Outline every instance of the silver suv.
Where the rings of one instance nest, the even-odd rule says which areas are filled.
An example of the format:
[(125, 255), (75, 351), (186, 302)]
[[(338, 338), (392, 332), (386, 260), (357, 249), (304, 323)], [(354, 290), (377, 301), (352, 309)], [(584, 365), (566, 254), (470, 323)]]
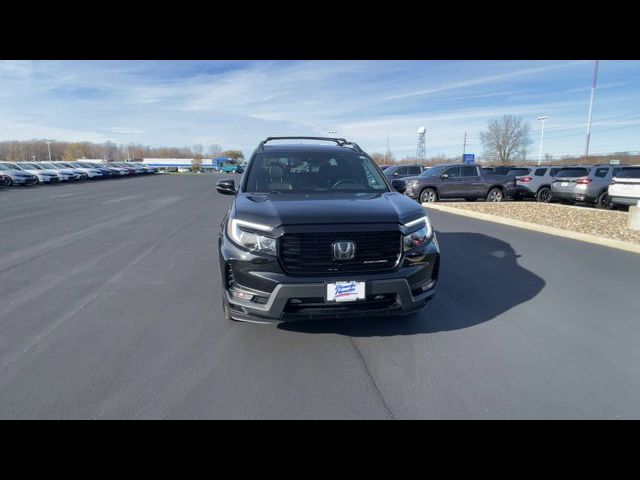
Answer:
[(583, 202), (593, 204), (598, 208), (605, 209), (610, 209), (614, 206), (608, 194), (608, 187), (613, 177), (625, 167), (618, 165), (613, 165), (603, 164), (601, 165), (581, 165), (566, 167), (559, 171), (554, 179), (551, 189), (552, 193), (552, 198), (567, 203)]
[(565, 167), (553, 166), (532, 166), (530, 167), (517, 167), (507, 173), (509, 175), (515, 175), (517, 191), (516, 195), (516, 199), (534, 198), (539, 202), (547, 203), (551, 201), (552, 196), (551, 187), (553, 181), (558, 172)]

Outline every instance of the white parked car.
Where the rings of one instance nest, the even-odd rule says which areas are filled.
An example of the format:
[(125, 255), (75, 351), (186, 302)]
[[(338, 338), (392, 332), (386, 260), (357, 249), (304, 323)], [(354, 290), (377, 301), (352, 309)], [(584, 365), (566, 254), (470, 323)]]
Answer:
[(35, 170), (35, 171), (27, 167), (27, 164), (21, 162), (17, 163), (13, 162), (3, 162), (4, 165), (15, 171), (25, 172), (34, 176), (35, 178), (35, 184), (44, 183), (49, 183), (52, 178), (56, 178), (54, 181), (57, 181), (57, 174), (53, 172), (49, 172), (48, 174), (36, 173), (39, 171)]
[(58, 183), (61, 181), (59, 176), (57, 172), (53, 170), (47, 169), (41, 166), (36, 163), (28, 162), (21, 162), (20, 164), (21, 170), (26, 171), (31, 174), (36, 176), (38, 183)]
[(621, 171), (613, 178), (611, 183), (608, 188), (608, 195), (612, 202), (617, 205), (637, 205), (640, 201), (640, 166), (630, 168), (626, 168)]
[(75, 173), (74, 173), (72, 169), (64, 168), (59, 165), (56, 165), (52, 163), (44, 162), (36, 162), (36, 164), (46, 169), (54, 171), (59, 175), (60, 181), (64, 182), (74, 180), (78, 180), (79, 176)]
[(98, 170), (94, 168), (90, 168), (83, 165), (78, 162), (59, 162), (60, 165), (68, 167), (72, 169), (77, 173), (86, 174), (89, 179), (99, 179), (103, 177), (102, 173)]

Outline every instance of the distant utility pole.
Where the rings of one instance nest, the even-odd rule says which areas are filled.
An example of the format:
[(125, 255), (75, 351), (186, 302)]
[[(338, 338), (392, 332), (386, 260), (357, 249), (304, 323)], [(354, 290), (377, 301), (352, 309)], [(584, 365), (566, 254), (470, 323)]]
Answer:
[(542, 122), (540, 142), (539, 149), (538, 166), (542, 165), (541, 164), (542, 154), (543, 143), (544, 127), (545, 122), (548, 118), (548, 116), (540, 116), (542, 117), (537, 117), (537, 120)]
[(51, 162), (52, 161), (51, 156), (50, 144), (52, 143), (51, 141), (47, 141), (46, 143), (48, 148), (49, 162)]
[(466, 130), (464, 134), (463, 151), (463, 159), (466, 152), (467, 137), (467, 133)]
[(590, 136), (592, 120), (592, 113), (595, 94), (599, 61), (597, 59), (595, 62), (594, 69), (592, 86), (590, 100), (588, 118), (587, 133), (586, 140), (585, 153), (585, 157), (588, 157), (589, 152)]
[(36, 156), (34, 155), (32, 155), (32, 161), (35, 162)]

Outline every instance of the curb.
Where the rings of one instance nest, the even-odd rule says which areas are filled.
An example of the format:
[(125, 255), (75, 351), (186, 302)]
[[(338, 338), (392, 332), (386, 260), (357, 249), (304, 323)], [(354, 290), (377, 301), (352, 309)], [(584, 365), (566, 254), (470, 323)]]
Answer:
[(423, 203), (422, 206), (426, 208), (492, 222), (556, 236), (585, 242), (635, 253), (640, 255), (640, 244), (618, 240), (604, 238), (589, 234), (564, 230), (559, 228), (546, 226), (542, 225), (479, 212), (470, 211), (438, 204), (428, 203)]

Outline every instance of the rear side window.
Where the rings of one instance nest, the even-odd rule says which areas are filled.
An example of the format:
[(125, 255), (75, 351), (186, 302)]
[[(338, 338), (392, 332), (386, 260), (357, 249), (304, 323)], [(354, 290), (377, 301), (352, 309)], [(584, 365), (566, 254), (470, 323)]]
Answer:
[(411, 175), (419, 175), (421, 172), (421, 168), (419, 167), (410, 167), (408, 168), (409, 172), (407, 172)]
[(598, 177), (602, 178), (606, 177), (609, 171), (609, 169), (607, 168), (598, 168), (597, 170), (596, 168), (595, 176)]
[(461, 176), (466, 177), (478, 176), (477, 175), (477, 171), (476, 167), (470, 166), (463, 166), (465, 167), (461, 167)]
[(567, 177), (574, 178), (586, 176), (589, 174), (589, 170), (585, 168), (570, 168), (566, 169), (563, 169), (558, 172), (557, 177)]
[(547, 168), (539, 168), (535, 170), (534, 175), (535, 176), (544, 176), (547, 171)]
[(624, 169), (616, 176), (619, 178), (627, 178), (640, 179), (640, 168), (630, 168), (628, 169)]

